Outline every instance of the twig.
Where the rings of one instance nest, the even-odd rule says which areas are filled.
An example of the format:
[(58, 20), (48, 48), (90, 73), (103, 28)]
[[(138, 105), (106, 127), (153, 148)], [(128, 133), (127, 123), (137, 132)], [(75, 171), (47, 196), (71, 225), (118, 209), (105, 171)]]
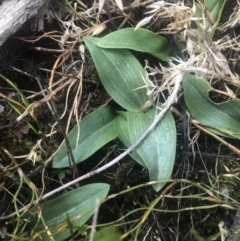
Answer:
[[(51, 49), (40, 47), (30, 47), (31, 50), (46, 52), (57, 53), (63, 53), (67, 50), (65, 49)], [(79, 51), (75, 49), (73, 49), (72, 52), (78, 53)]]
[(96, 231), (96, 227), (98, 215), (99, 209), (100, 201), (98, 198), (96, 201), (95, 211), (93, 217), (92, 225), (90, 234), (89, 241), (93, 241), (94, 240), (94, 236)]

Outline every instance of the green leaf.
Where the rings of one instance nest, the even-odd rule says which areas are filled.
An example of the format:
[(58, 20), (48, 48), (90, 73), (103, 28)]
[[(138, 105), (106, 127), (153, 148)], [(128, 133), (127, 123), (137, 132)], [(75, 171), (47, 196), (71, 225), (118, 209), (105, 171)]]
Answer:
[(240, 139), (240, 99), (227, 101), (219, 104), (209, 99), (209, 91), (213, 90), (210, 84), (206, 80), (198, 78), (189, 74), (185, 74), (183, 80), (184, 97), (188, 109), (193, 118), (202, 124), (209, 128), (208, 129), (217, 134), (231, 138), (236, 138)]
[[(77, 226), (79, 227), (86, 223), (87, 220), (91, 217), (94, 212), (94, 207), (96, 204), (97, 200), (100, 201), (104, 199), (107, 195), (110, 187), (108, 184), (100, 183), (94, 183), (96, 184), (91, 184), (81, 187), (69, 192), (62, 195), (41, 205), (42, 210), (41, 214), (47, 227), (48, 227), (55, 240), (58, 241), (64, 240), (70, 236), (70, 230), (65, 227), (73, 226), (73, 232), (77, 230)], [(39, 209), (37, 207), (33, 207), (28, 213), (24, 215), (24, 218), (28, 218), (30, 220), (28, 222), (30, 227), (35, 227), (38, 217), (38, 213)], [(42, 232), (42, 240), (50, 240), (44, 225), (40, 222), (34, 230), (36, 232)], [(66, 224), (66, 215), (72, 221), (71, 225)]]
[[(144, 162), (149, 172), (150, 180), (156, 180), (169, 179), (171, 176), (174, 164), (175, 159), (176, 145), (176, 132), (175, 123), (172, 115), (170, 111), (168, 111), (161, 121), (149, 135), (137, 146), (135, 150)], [(155, 117), (157, 111), (155, 107), (145, 113), (141, 112), (136, 113), (130, 112), (127, 113), (127, 119), (129, 127), (129, 135), (132, 143), (134, 143), (139, 137), (152, 123)], [(159, 183), (152, 186), (158, 192), (166, 183)]]
[[(76, 163), (82, 162), (98, 150), (104, 145), (118, 136), (113, 125), (114, 113), (110, 106), (105, 106), (107, 107), (102, 107), (94, 111), (84, 118), (80, 123), (80, 130), (78, 124), (71, 130), (67, 136), (69, 140), (73, 153)], [(53, 167), (58, 168), (69, 167), (69, 163), (67, 153), (66, 145), (64, 144), (54, 157), (53, 162)], [(79, 143), (77, 143), (78, 133), (80, 134)]]
[(134, 31), (134, 28), (123, 28), (125, 29), (118, 30), (109, 34), (102, 38), (97, 42), (97, 46), (104, 48), (119, 49), (129, 49), (150, 54), (151, 55), (162, 60), (167, 61), (173, 56), (173, 51), (166, 38), (158, 35), (146, 29), (140, 28)]
[[(125, 147), (130, 147), (132, 143), (129, 136), (129, 128), (127, 120), (127, 112), (119, 111), (116, 113), (119, 114), (115, 117), (114, 122), (114, 126), (118, 137)], [(147, 168), (147, 167), (142, 159), (138, 154), (137, 152), (133, 150), (129, 155), (137, 162), (142, 166), (145, 168)]]
[[(169, 111), (158, 124), (152, 132), (138, 145), (134, 151), (130, 154), (134, 160), (144, 167), (148, 169), (151, 181), (156, 180), (167, 179), (171, 177), (173, 167), (175, 159), (176, 143), (176, 131), (175, 124), (174, 120), (170, 111)], [(124, 144), (127, 147), (131, 146), (140, 136), (152, 123), (156, 114), (156, 109), (152, 108), (146, 112), (133, 112), (127, 111), (126, 113), (122, 112), (115, 118), (114, 125), (120, 139)], [(157, 192), (166, 184), (164, 183), (154, 184), (153, 187)]]
[(106, 227), (101, 230), (95, 234), (94, 239), (92, 240), (97, 241), (120, 241), (121, 234), (118, 229), (114, 226), (108, 226), (110, 227)]
[(145, 84), (142, 78), (146, 75), (143, 68), (137, 60), (128, 50), (124, 49), (105, 49), (95, 46), (99, 40), (98, 38), (90, 37), (84, 37), (84, 41), (86, 44), (90, 52), (99, 75), (102, 83), (109, 95), (121, 106), (125, 109), (129, 110), (134, 111), (140, 110), (148, 100), (145, 88), (137, 89), (139, 88), (145, 85)]

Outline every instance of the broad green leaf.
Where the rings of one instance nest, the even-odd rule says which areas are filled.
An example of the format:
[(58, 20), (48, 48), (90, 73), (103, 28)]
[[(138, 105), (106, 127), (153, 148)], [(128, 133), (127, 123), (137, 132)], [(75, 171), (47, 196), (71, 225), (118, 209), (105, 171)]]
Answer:
[[(174, 164), (175, 159), (176, 145), (176, 132), (175, 123), (172, 115), (170, 111), (169, 111), (155, 128), (143, 141), (140, 145), (136, 147), (136, 151), (141, 158), (144, 162), (149, 172), (150, 180), (154, 180), (169, 179), (171, 176)], [(128, 112), (127, 116), (129, 128), (129, 135), (132, 143), (136, 141), (139, 137), (152, 123), (156, 114), (156, 110), (157, 109), (153, 108), (145, 113), (141, 112), (137, 113)], [(165, 184), (163, 183), (153, 185), (153, 188), (158, 192)]]
[(151, 55), (162, 60), (167, 61), (173, 56), (173, 51), (166, 38), (158, 35), (146, 29), (140, 28), (136, 30), (133, 28), (123, 28), (125, 29), (118, 30), (109, 34), (102, 38), (97, 42), (97, 46), (104, 48), (119, 49), (129, 49), (150, 54)]
[[(130, 147), (132, 143), (129, 136), (129, 129), (127, 119), (127, 112), (119, 111), (118, 110), (117, 115), (114, 120), (114, 126), (118, 137), (125, 147)], [(129, 155), (137, 162), (142, 166), (146, 168), (147, 168), (144, 162), (137, 152), (133, 150)]]
[[(46, 225), (49, 229), (54, 238), (55, 241), (59, 241), (64, 240), (70, 236), (70, 231), (67, 227), (66, 220), (66, 216), (68, 216), (71, 222), (73, 229), (72, 231), (75, 232), (77, 228), (85, 224), (87, 220), (91, 217), (94, 212), (94, 208), (97, 202), (103, 200), (107, 195), (110, 187), (108, 184), (100, 183), (95, 183), (84, 186), (64, 194), (52, 200), (48, 201), (44, 204), (40, 205), (42, 210), (41, 214)], [(29, 212), (24, 215), (24, 218), (28, 218), (30, 220), (28, 222), (30, 227), (35, 227), (38, 217), (38, 208), (34, 206)], [(36, 228), (33, 230), (36, 232), (41, 232), (43, 240), (50, 240), (50, 239), (44, 226), (40, 221)]]
[(210, 91), (213, 90), (210, 84), (206, 80), (198, 78), (189, 74), (185, 74), (183, 80), (184, 97), (188, 109), (193, 118), (200, 122), (201, 124), (206, 126), (212, 131), (223, 136), (226, 136), (230, 138), (236, 138), (240, 139), (240, 99), (227, 101), (219, 104), (214, 102), (210, 100), (208, 96)]
[[(169, 111), (151, 133), (136, 147), (135, 152), (138, 154), (133, 157), (138, 163), (147, 168), (149, 172), (150, 180), (156, 180), (167, 179), (171, 176), (174, 163), (175, 159), (176, 143), (176, 130), (174, 120), (171, 113)], [(120, 128), (118, 134), (125, 143), (124, 143), (127, 147), (134, 143), (140, 136), (152, 123), (156, 114), (156, 109), (152, 108), (146, 112), (127, 112), (127, 119), (128, 131), (130, 142), (128, 139), (127, 134), (121, 134), (124, 130)], [(158, 192), (165, 184), (163, 183), (153, 185), (153, 188)], [(121, 126), (120, 119), (114, 124), (118, 127)], [(123, 121), (126, 121), (123, 116)], [(139, 161), (138, 157), (142, 158)], [(123, 126), (127, 124), (125, 123)]]
[[(82, 162), (94, 153), (104, 145), (118, 136), (113, 126), (114, 113), (110, 106), (105, 106), (107, 107), (102, 107), (94, 111), (85, 117), (80, 123), (80, 130), (77, 124), (72, 130), (71, 130), (67, 136), (69, 140), (73, 153), (74, 158), (76, 163)], [(66, 145), (64, 144), (55, 156), (53, 160), (53, 167), (58, 168), (69, 167), (69, 161), (68, 159)], [(77, 143), (78, 133), (78, 129), (80, 134), (79, 143)]]
[(90, 52), (99, 75), (102, 83), (109, 95), (122, 107), (127, 110), (136, 111), (142, 108), (148, 100), (146, 93), (146, 89), (142, 88), (145, 84), (142, 78), (146, 75), (143, 68), (137, 60), (128, 50), (124, 49), (105, 49), (95, 46), (99, 40), (98, 38), (90, 37), (84, 37), (84, 41), (86, 44)]
[(112, 226), (108, 226), (110, 227), (106, 227), (101, 230), (97, 232), (96, 233), (93, 240), (96, 241), (120, 241), (121, 234), (117, 228), (118, 227)]

